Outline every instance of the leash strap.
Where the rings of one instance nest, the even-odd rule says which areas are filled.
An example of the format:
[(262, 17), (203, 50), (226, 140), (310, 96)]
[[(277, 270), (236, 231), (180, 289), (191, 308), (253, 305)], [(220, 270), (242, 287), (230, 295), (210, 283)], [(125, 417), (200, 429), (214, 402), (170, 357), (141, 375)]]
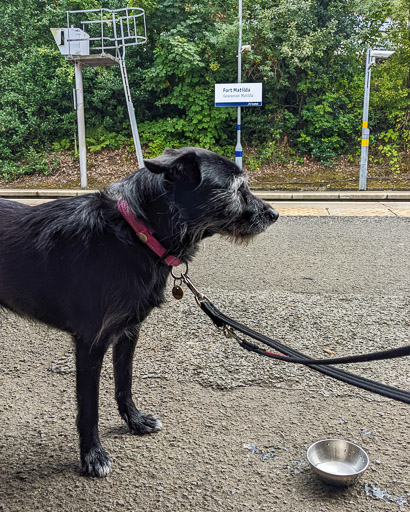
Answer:
[(170, 266), (178, 266), (183, 263), (181, 260), (171, 255), (164, 257), (164, 255), (168, 252), (154, 236), (152, 230), (142, 222), (136, 219), (128, 203), (125, 199), (120, 199), (118, 203), (117, 207), (123, 217), (133, 229), (141, 242), (148, 246), (151, 250), (161, 258), (162, 258), (165, 263)]
[(198, 302), (202, 310), (209, 316), (216, 326), (223, 329), (228, 326), (286, 355), (273, 354), (234, 335), (240, 342), (240, 345), (245, 349), (267, 357), (305, 365), (328, 376), (363, 389), (373, 392), (385, 397), (410, 404), (410, 394), (409, 392), (385, 385), (344, 371), (338, 368), (334, 368), (330, 365), (335, 364), (355, 362), (360, 362), (385, 359), (393, 357), (399, 357), (410, 355), (410, 346), (403, 347), (386, 351), (369, 354), (341, 358), (327, 359), (313, 359), (251, 329), (228, 317), (222, 313), (207, 299)]
[[(352, 356), (348, 356), (337, 358), (313, 359), (307, 356), (303, 358), (297, 357), (290, 357), (286, 355), (268, 353), (271, 358), (282, 360), (292, 363), (309, 365), (316, 364), (326, 365), (337, 364), (344, 364), (368, 362), (402, 357), (410, 355), (410, 345), (393, 349)], [(222, 327), (228, 325), (255, 339), (257, 339), (263, 343), (267, 344), (268, 339), (271, 347), (276, 348), (277, 342), (258, 333), (222, 314), (211, 302), (204, 303), (203, 310), (209, 315), (216, 325), (219, 319)], [(258, 348), (256, 345), (252, 347)], [(245, 340), (243, 343), (247, 343)]]

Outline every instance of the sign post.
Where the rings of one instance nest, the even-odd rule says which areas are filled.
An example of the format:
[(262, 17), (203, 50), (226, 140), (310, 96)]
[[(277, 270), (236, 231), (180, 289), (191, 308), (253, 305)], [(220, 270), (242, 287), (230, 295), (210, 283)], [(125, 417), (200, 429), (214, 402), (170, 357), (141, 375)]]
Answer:
[(237, 143), (235, 149), (235, 162), (241, 170), (242, 168), (242, 156), (241, 133), (241, 107), (262, 106), (262, 83), (239, 83), (215, 84), (215, 107), (237, 107)]
[(215, 107), (237, 107), (237, 142), (235, 148), (235, 162), (241, 170), (242, 168), (242, 162), (241, 127), (241, 107), (246, 106), (262, 106), (262, 83), (241, 83), (241, 65), (242, 51), (251, 49), (250, 45), (242, 46), (242, 0), (238, 0), (239, 4), (239, 14), (238, 18), (239, 23), (238, 40), (238, 62), (237, 83), (231, 84), (215, 84)]
[[(237, 143), (235, 149), (235, 162), (242, 171), (242, 156), (241, 133), (241, 106), (237, 106)], [(240, 85), (241, 82), (241, 66), (242, 44), (242, 0), (239, 0), (239, 26), (238, 49), (238, 78), (237, 80)]]

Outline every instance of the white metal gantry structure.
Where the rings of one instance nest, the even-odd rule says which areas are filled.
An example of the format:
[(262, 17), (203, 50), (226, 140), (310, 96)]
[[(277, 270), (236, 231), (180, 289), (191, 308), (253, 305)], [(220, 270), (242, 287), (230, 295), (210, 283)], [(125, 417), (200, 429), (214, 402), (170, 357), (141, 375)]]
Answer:
[(126, 8), (110, 10), (105, 8), (67, 11), (67, 28), (51, 28), (57, 45), (61, 53), (66, 56), (67, 60), (73, 62), (75, 66), (75, 85), (74, 96), (77, 113), (80, 168), (82, 189), (87, 187), (86, 154), (84, 103), (82, 68), (87, 67), (107, 66), (118, 65), (120, 68), (138, 163), (140, 168), (143, 167), (143, 159), (134, 108), (131, 95), (125, 62), (126, 47), (147, 43), (145, 13), (142, 8), (128, 7)]

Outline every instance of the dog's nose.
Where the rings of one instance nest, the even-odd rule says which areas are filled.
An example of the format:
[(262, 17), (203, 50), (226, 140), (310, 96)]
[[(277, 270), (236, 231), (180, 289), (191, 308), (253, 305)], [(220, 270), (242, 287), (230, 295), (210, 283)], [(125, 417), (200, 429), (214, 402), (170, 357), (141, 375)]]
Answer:
[(272, 221), (272, 223), (277, 221), (276, 220), (278, 219), (279, 215), (279, 213), (275, 210), (273, 208), (269, 208), (268, 214)]

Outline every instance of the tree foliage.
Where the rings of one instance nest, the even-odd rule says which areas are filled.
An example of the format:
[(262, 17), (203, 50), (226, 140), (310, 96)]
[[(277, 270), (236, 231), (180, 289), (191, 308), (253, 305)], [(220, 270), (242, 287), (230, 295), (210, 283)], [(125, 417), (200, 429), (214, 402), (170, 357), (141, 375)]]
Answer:
[[(251, 45), (251, 51), (243, 53), (242, 81), (264, 83), (264, 107), (244, 109), (242, 126), (245, 141), (272, 158), (279, 153), (276, 149), (285, 145), (294, 152), (312, 155), (325, 162), (358, 146), (362, 111), (365, 49), (380, 45), (380, 28), (387, 18), (391, 20), (384, 44), (392, 44), (396, 51), (391, 58), (374, 66), (371, 96), (370, 121), (371, 135), (382, 145), (406, 151), (409, 143), (409, 122), (410, 50), (408, 0), (244, 0), (243, 17), (243, 44)], [(136, 4), (146, 10), (148, 41), (146, 46), (127, 49), (127, 69), (141, 137), (147, 155), (151, 156), (171, 145), (195, 144), (227, 152), (231, 151), (235, 139), (236, 113), (235, 108), (214, 108), (214, 83), (237, 82), (237, 0), (140, 0)], [(4, 5), (0, 19), (0, 60), (2, 64), (0, 76), (0, 159), (5, 165), (51, 146), (67, 146), (60, 141), (71, 141), (76, 129), (72, 101), (75, 68), (60, 55), (50, 32), (51, 27), (66, 26), (65, 10), (125, 7), (124, 0), (15, 0)], [(104, 147), (105, 141), (130, 139), (130, 128), (119, 69), (113, 68), (84, 68), (87, 131), (94, 147)]]

